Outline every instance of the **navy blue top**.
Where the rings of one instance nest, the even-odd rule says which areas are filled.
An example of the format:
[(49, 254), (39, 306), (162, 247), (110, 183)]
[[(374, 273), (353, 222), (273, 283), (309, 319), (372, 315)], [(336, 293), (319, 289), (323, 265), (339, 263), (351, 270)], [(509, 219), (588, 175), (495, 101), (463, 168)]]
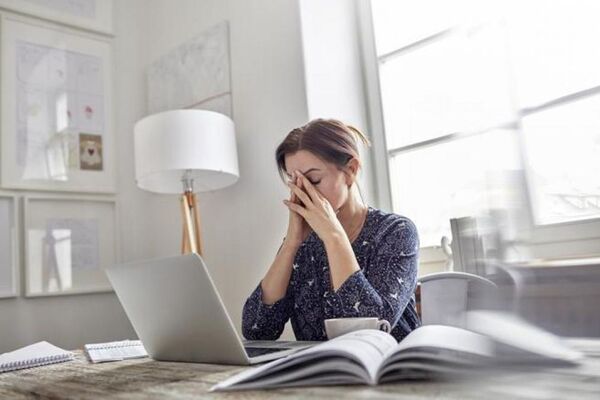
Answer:
[(373, 208), (369, 206), (365, 222), (358, 236), (351, 245), (361, 270), (351, 275), (337, 290), (333, 292), (327, 256), (323, 243), (314, 230), (300, 246), (295, 256), (292, 272), (286, 295), (272, 305), (262, 303), (262, 291), (260, 283), (245, 302), (242, 318), (242, 330), (245, 338), (255, 340), (276, 340), (281, 334), (289, 318), (297, 340), (327, 340), (324, 325), (324, 319), (346, 317), (376, 317), (386, 319), (392, 326), (392, 335), (399, 341), (421, 324), (416, 312), (414, 292), (416, 287), (419, 243), (417, 230), (412, 221), (405, 217)]

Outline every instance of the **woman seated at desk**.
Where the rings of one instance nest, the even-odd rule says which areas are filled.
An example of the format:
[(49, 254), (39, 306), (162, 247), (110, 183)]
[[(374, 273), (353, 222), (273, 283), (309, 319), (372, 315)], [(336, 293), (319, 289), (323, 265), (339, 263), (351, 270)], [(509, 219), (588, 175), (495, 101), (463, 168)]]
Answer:
[(387, 320), (392, 326), (391, 334), (399, 341), (421, 324), (415, 308), (414, 290), (416, 286), (419, 243), (416, 227), (408, 218), (365, 205), (357, 185), (357, 175), (361, 165), (357, 141), (361, 139), (368, 147), (369, 141), (360, 131), (339, 121), (318, 119), (291, 131), (276, 150), (276, 159), (280, 175), (287, 180), (291, 195), (284, 203), (290, 209), (287, 233), (272, 265), (244, 305), (242, 320), (243, 335), (250, 340), (275, 340), (280, 336), (289, 318), (297, 340), (326, 340), (324, 319), (347, 317), (375, 317)]

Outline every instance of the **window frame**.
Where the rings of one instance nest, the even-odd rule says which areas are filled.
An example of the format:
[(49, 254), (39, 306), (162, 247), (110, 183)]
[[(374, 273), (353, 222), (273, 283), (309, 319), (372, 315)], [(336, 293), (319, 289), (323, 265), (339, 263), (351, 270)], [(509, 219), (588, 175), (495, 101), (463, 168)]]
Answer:
[[(382, 100), (379, 75), (380, 59), (398, 51), (397, 50), (378, 57), (376, 50), (374, 28), (371, 5), (371, 0), (355, 0), (357, 13), (366, 97), (366, 105), (373, 144), (372, 148), (375, 180), (377, 195), (380, 207), (392, 210), (392, 198), (389, 165), (391, 153), (399, 149), (388, 149), (386, 141)], [(527, 219), (523, 231), (523, 238), (518, 243), (525, 245), (532, 258), (549, 259), (578, 258), (600, 255), (600, 217), (541, 225), (536, 224), (532, 202), (531, 171), (524, 162), (522, 167), (524, 176), (522, 189), (525, 195)], [(519, 124), (522, 118), (540, 111), (567, 104), (573, 101), (592, 96), (600, 96), (600, 85), (551, 100), (541, 105), (517, 110), (516, 120), (508, 125), (517, 126), (517, 139), (521, 160), (524, 156), (523, 134)], [(446, 257), (439, 245), (421, 247), (421, 263), (434, 263), (446, 261)], [(469, 133), (450, 133), (443, 136), (402, 146), (401, 149), (408, 147), (417, 148), (470, 135)], [(453, 33), (454, 27), (433, 34), (406, 46), (419, 46)], [(490, 127), (485, 132), (494, 128)]]

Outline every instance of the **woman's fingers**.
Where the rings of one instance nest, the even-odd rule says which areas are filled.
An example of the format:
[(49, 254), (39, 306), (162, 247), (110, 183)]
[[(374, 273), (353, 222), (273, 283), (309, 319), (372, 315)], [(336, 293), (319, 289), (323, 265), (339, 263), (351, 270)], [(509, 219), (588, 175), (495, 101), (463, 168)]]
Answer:
[(292, 202), (296, 203), (297, 201), (296, 195), (295, 195), (294, 191), (290, 189), (290, 194), (291, 192), (290, 196), (289, 201)]
[(321, 196), (320, 194), (308, 179), (298, 172), (301, 178), (302, 183), (309, 195), (312, 201), (312, 202), (316, 204), (320, 199), (321, 201)]
[(285, 184), (290, 188), (290, 196), (289, 201), (298, 204), (299, 201), (297, 196), (295, 194), (291, 187), (289, 187), (289, 183), (291, 182), (296, 183), (298, 179), (298, 178), (295, 172), (292, 172), (292, 174), (289, 181)]
[(286, 200), (284, 200), (285, 205), (292, 211), (295, 212), (303, 217), (307, 216), (306, 215), (306, 209), (299, 205), (294, 203), (292, 203)]
[[(294, 171), (293, 176), (292, 183), (293, 183), (297, 186), (299, 186), (300, 179), (299, 176), (298, 177)], [(295, 202), (300, 205), (298, 196), (294, 193), (293, 189), (290, 187), (291, 192), (293, 193), (294, 197), (296, 200)]]
[(289, 183), (289, 187), (291, 188), (293, 192), (302, 202), (307, 208), (311, 206), (313, 204), (310, 197), (309, 196), (305, 191), (301, 189), (293, 183)]

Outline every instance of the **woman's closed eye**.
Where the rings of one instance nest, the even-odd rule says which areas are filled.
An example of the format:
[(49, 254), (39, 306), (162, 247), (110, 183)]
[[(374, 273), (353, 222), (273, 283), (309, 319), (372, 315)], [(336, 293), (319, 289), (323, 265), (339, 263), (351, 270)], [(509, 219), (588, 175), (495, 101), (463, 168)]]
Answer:
[[(286, 180), (286, 183), (290, 183), (297, 184), (297, 182), (295, 180), (288, 176)], [(309, 179), (309, 182), (314, 185), (318, 185), (321, 181), (321, 179), (317, 180), (313, 180)]]

